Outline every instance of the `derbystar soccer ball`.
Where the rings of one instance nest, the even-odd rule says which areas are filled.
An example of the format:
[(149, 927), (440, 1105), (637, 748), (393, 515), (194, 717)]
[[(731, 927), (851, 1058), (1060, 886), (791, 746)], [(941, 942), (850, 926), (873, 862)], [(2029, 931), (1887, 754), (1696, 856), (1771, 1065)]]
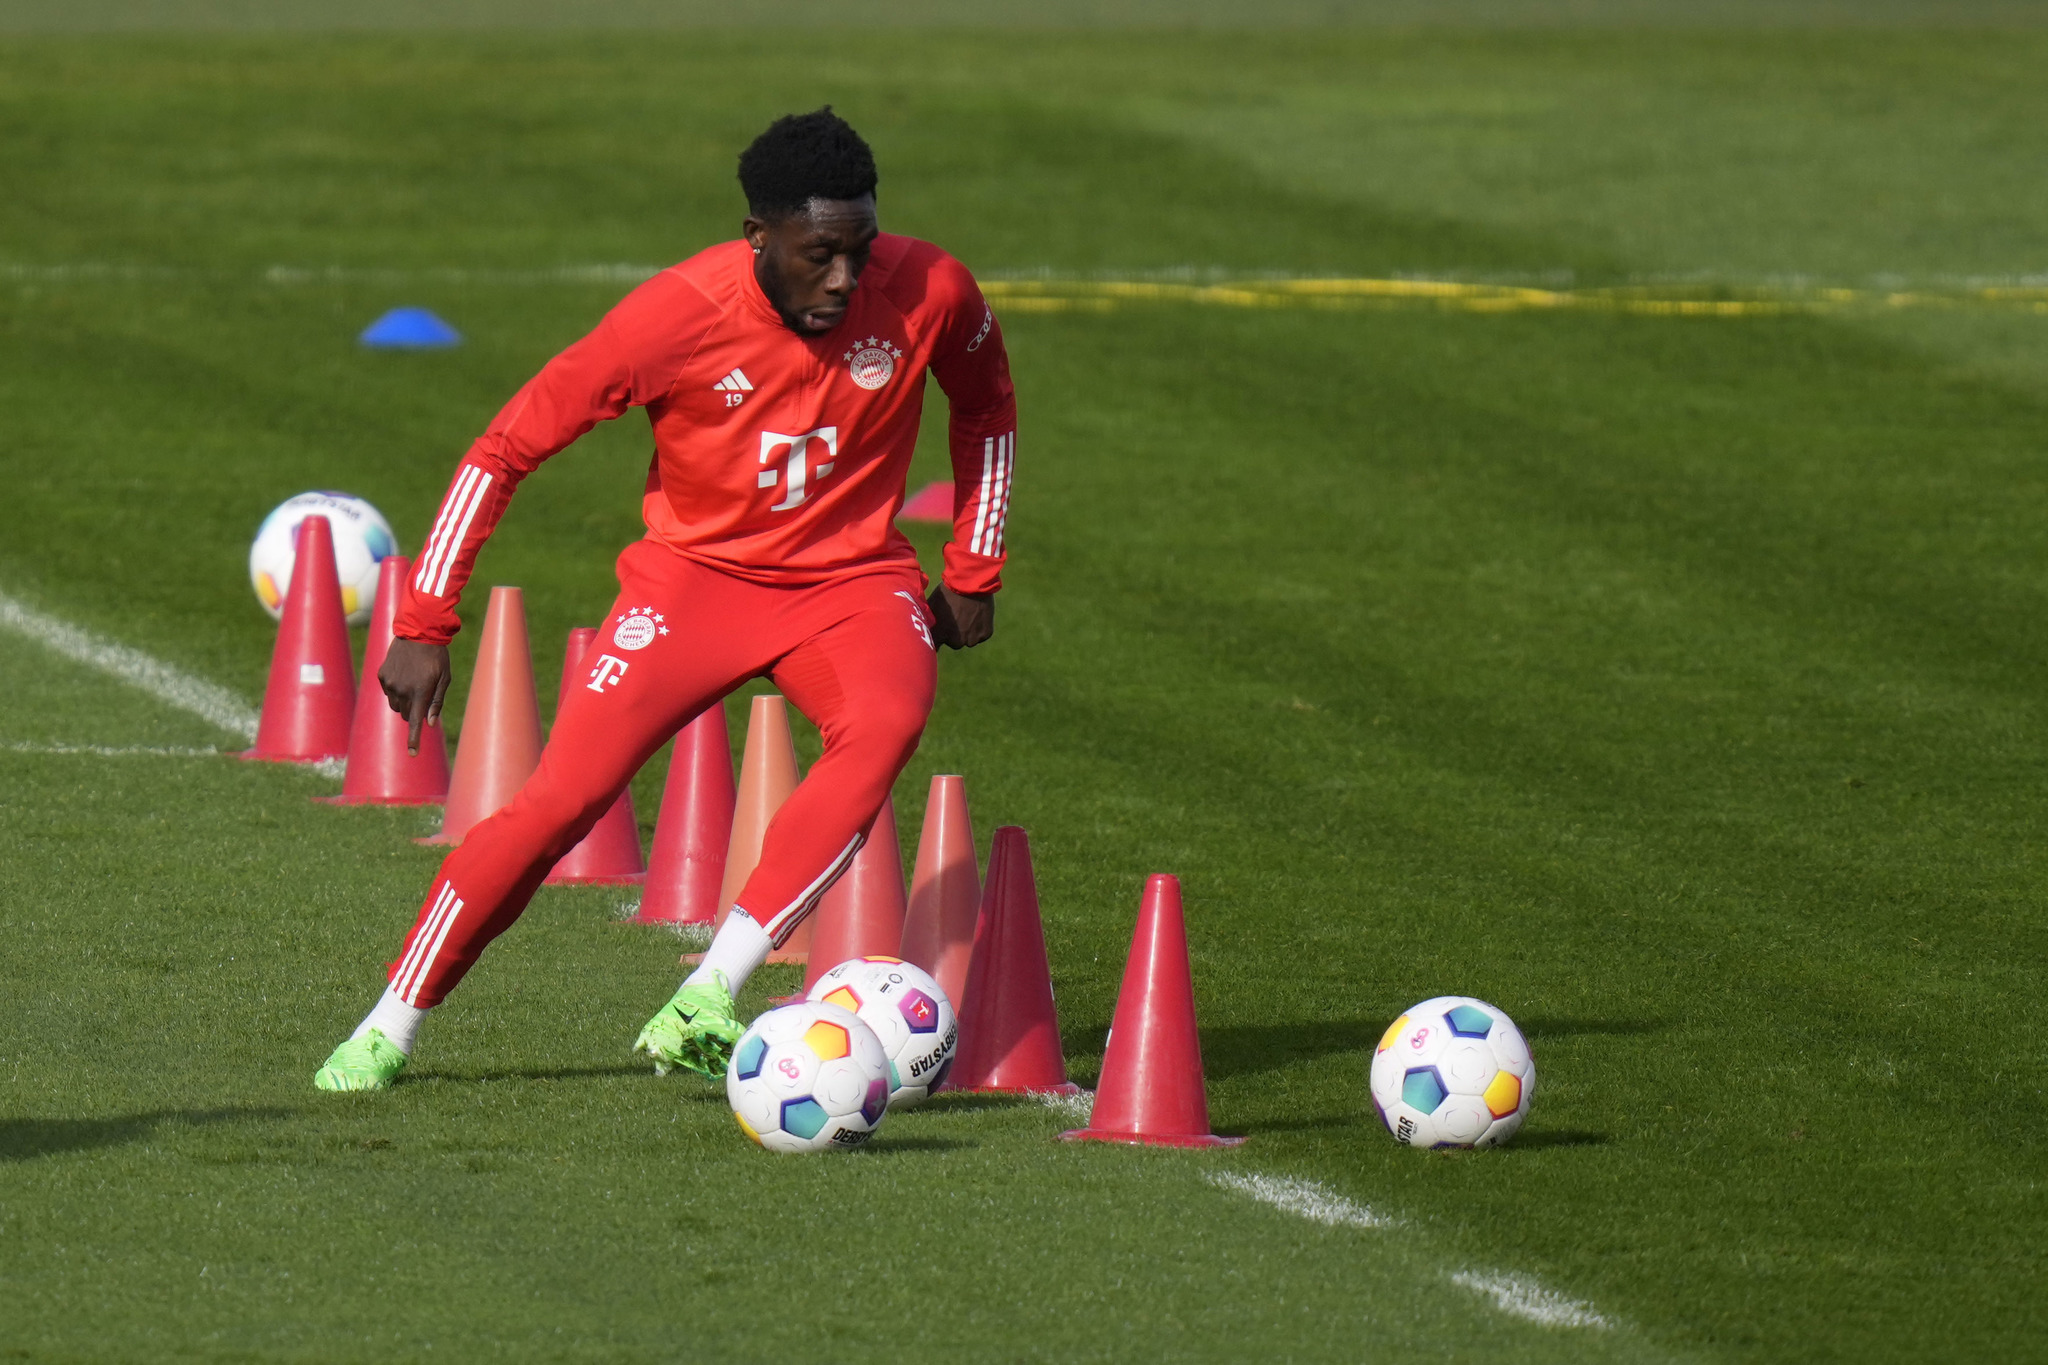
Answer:
[(396, 551), (395, 537), (387, 521), (373, 505), (362, 499), (340, 492), (310, 492), (293, 497), (277, 507), (264, 520), (250, 549), (249, 572), (258, 600), (274, 620), (280, 618), (290, 584), (299, 525), (307, 515), (317, 513), (329, 519), (344, 610), (350, 625), (367, 623), (374, 605), (381, 561)]
[(850, 1010), (873, 1029), (887, 1055), (891, 1090), (888, 1106), (892, 1111), (920, 1103), (938, 1086), (951, 1066), (958, 1038), (956, 1015), (950, 1002), (935, 980), (921, 969), (898, 958), (876, 955), (845, 961), (821, 976), (807, 994), (807, 999), (835, 1004)]
[(874, 1032), (850, 1011), (834, 1004), (806, 1001), (771, 1010), (757, 1018), (736, 1045), (727, 1072), (728, 1098), (741, 1128), (760, 1146), (777, 1152), (808, 1152), (864, 1145), (886, 1114), (890, 1086), (888, 1060)]
[(1399, 1143), (1419, 1147), (1473, 1148), (1494, 1146), (1510, 1138), (1528, 1114), (1536, 1079), (1532, 1056), (1519, 1030), (1504, 1012), (1475, 997), (1436, 997), (1414, 1006), (1388, 1026), (1376, 1049), (1370, 1070), (1370, 1093), (1381, 1120)]

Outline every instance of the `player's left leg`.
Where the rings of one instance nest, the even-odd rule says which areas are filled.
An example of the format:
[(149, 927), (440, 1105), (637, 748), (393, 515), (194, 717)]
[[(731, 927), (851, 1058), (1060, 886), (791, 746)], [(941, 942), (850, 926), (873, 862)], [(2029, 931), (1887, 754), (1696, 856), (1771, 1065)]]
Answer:
[(868, 576), (816, 590), (808, 606), (820, 625), (775, 665), (771, 678), (822, 731), (824, 753), (774, 817), (764, 836), (761, 856), (702, 963), (641, 1037), (645, 1050), (708, 1075), (721, 1074), (733, 1040), (683, 1017), (714, 997), (728, 1002), (776, 945), (784, 941), (850, 864), (891, 787), (917, 745), (934, 697), (936, 674), (928, 618), (914, 581), (891, 574)]
[(756, 589), (641, 541), (619, 557), (622, 594), (597, 642), (581, 662), (583, 683), (565, 690), (540, 766), (508, 805), (471, 829), (434, 878), (377, 1005), (314, 1077), (322, 1090), (382, 1089), (404, 1068), (420, 1020), (456, 986), (488, 945), (518, 918), (551, 868), (608, 810), (627, 781), (677, 728), (777, 657), (775, 643), (733, 625), (759, 615)]

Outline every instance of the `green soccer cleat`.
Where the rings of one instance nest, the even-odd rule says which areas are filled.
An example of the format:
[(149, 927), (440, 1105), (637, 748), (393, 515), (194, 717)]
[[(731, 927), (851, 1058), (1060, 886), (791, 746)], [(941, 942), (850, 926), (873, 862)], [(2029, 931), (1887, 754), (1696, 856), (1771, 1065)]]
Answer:
[(731, 1053), (743, 1030), (734, 1016), (735, 1003), (724, 972), (714, 972), (714, 982), (683, 985), (669, 1002), (645, 1025), (633, 1048), (652, 1056), (657, 1074), (664, 1075), (677, 1065), (712, 1079), (723, 1079)]
[(381, 1030), (373, 1028), (360, 1037), (352, 1038), (341, 1043), (315, 1075), (313, 1084), (320, 1090), (334, 1092), (374, 1091), (387, 1089), (408, 1064), (408, 1055), (391, 1043)]

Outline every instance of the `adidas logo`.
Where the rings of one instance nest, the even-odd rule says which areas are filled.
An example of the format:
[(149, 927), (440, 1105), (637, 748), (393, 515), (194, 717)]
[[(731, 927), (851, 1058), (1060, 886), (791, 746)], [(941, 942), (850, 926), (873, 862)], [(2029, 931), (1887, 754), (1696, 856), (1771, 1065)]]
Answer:
[(751, 392), (755, 387), (737, 367), (715, 385), (714, 390), (732, 392)]

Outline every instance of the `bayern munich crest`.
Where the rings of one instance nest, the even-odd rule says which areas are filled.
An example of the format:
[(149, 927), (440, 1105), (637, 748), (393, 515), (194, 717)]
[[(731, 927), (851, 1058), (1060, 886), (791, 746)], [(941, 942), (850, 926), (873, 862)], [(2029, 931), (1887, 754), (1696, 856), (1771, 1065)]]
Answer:
[(637, 651), (645, 648), (660, 635), (666, 635), (669, 629), (661, 623), (665, 618), (651, 607), (627, 609), (614, 633), (614, 646), (627, 651)]
[(849, 365), (850, 375), (856, 384), (867, 390), (879, 389), (893, 376), (896, 360), (901, 358), (903, 352), (886, 340), (872, 336), (856, 343), (844, 356)]

